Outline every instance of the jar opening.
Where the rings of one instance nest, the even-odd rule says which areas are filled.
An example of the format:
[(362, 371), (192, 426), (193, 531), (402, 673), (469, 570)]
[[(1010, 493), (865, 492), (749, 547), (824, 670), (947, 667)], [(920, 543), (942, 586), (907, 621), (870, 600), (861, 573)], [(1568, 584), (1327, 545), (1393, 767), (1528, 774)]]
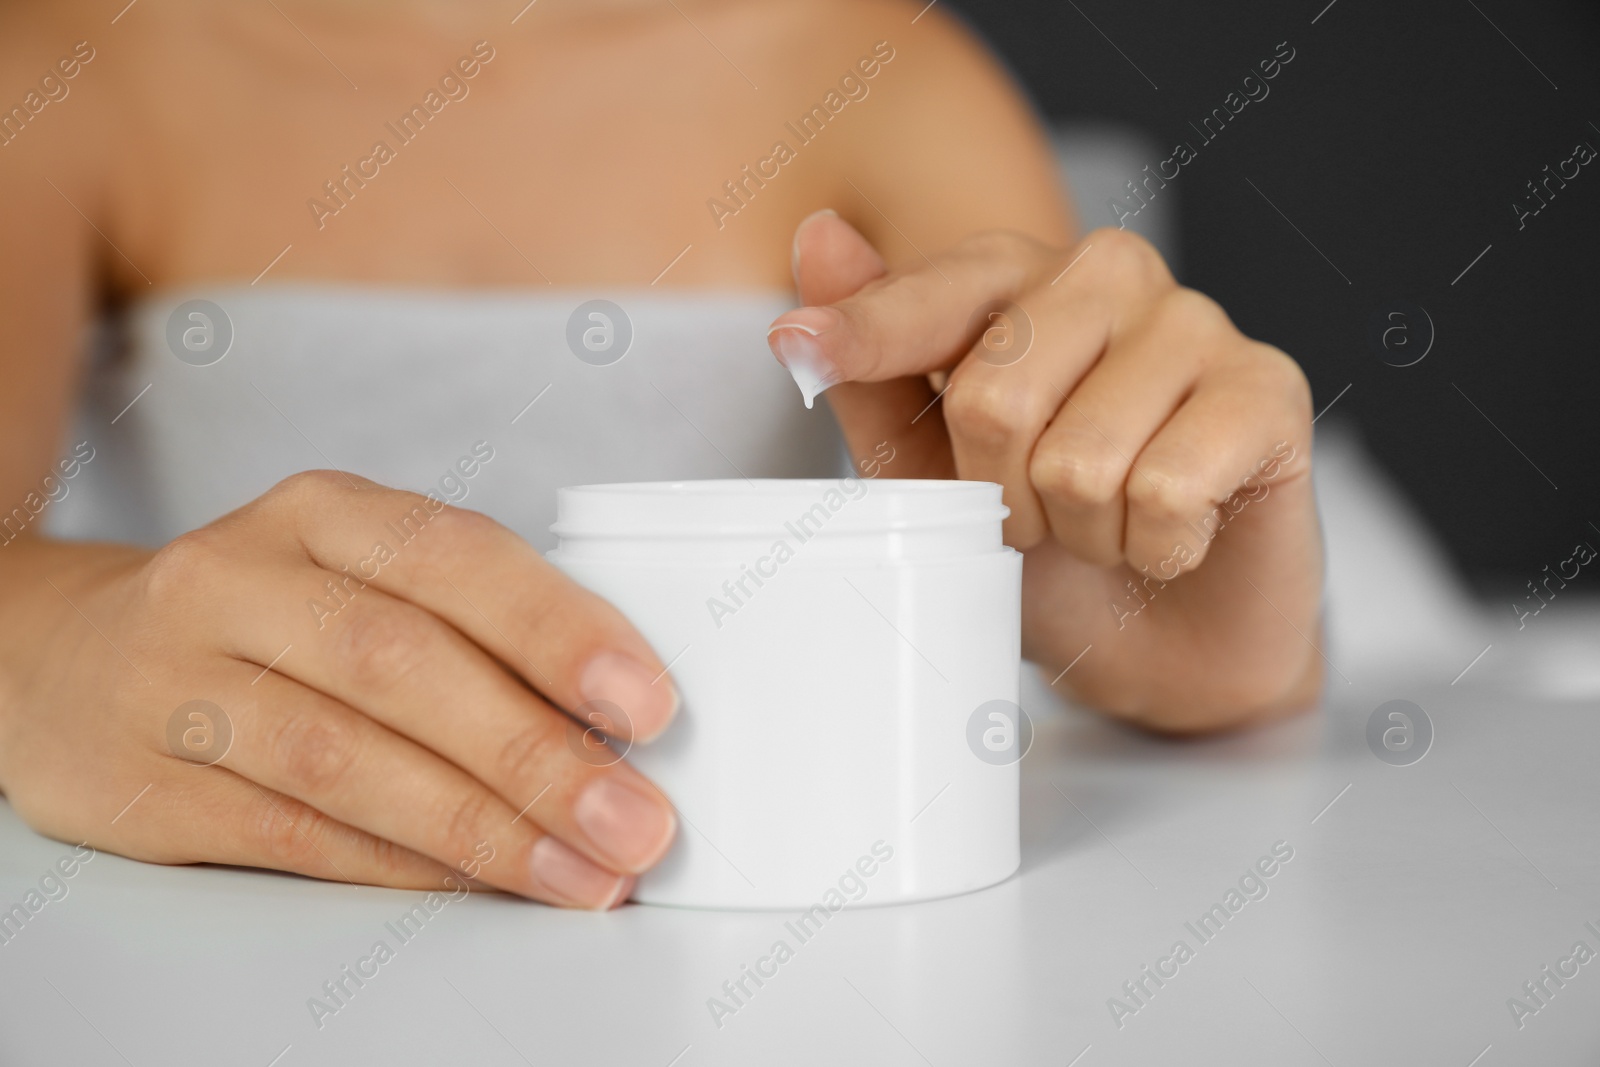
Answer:
[(874, 479), (848, 477), (837, 479), (775, 479), (624, 483), (569, 487), (558, 491), (557, 521), (550, 527), (560, 540), (558, 552), (569, 555), (603, 555), (628, 558), (713, 557), (735, 552), (736, 542), (765, 543), (778, 538), (796, 544), (829, 545), (828, 555), (889, 558), (967, 555), (1001, 548), (1000, 523), (1008, 513), (997, 483), (950, 480)]

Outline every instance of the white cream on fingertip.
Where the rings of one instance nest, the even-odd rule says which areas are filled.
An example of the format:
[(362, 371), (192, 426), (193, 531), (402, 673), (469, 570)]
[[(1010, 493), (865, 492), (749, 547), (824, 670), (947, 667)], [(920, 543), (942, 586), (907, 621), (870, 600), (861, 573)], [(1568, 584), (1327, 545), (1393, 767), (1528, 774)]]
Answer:
[(779, 360), (790, 373), (801, 392), (807, 409), (813, 408), (815, 398), (836, 382), (831, 366), (817, 354), (815, 345), (796, 336), (815, 337), (817, 332), (801, 324), (785, 324), (773, 328), (769, 333), (769, 338), (774, 338)]
[(803, 362), (788, 365), (790, 372), (801, 392), (806, 408), (812, 409), (816, 398), (834, 383)]

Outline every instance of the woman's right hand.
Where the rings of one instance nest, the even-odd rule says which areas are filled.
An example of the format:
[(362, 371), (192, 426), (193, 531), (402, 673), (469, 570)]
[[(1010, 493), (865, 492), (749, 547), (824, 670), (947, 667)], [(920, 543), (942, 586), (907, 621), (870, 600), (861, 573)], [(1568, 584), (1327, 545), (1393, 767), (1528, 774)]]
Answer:
[(289, 478), (253, 503), (154, 552), (19, 539), (0, 551), (0, 787), (24, 820), (50, 836), (157, 863), (209, 862), (270, 868), (359, 883), (439, 890), (451, 874), (548, 903), (601, 910), (626, 899), (636, 875), (660, 860), (676, 832), (675, 810), (657, 789), (597, 739), (596, 727), (626, 742), (650, 740), (667, 727), (678, 699), (656, 654), (615, 608), (563, 576), (518, 536), (484, 516), (337, 472), (310, 472)]

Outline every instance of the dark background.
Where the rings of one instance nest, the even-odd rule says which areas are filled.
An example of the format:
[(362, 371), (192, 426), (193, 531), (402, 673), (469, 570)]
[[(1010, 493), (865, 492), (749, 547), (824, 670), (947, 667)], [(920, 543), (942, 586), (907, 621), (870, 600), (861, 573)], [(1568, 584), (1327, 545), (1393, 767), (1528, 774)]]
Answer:
[[(1571, 156), (1578, 141), (1600, 147), (1600, 4), (1543, 0), (1363, 0), (1202, 3), (1148, 0), (947, 0), (948, 5), (992, 44), (1050, 119), (1115, 119), (1138, 126), (1166, 148), (1189, 140), (1200, 153), (1161, 194), (1179, 197), (1181, 280), (1218, 298), (1244, 332), (1287, 350), (1306, 367), (1320, 412), (1349, 384), (1328, 417), (1354, 422), (1380, 463), (1407, 489), (1462, 571), (1484, 592), (1521, 588), (1585, 540), (1600, 548), (1595, 400), (1597, 390), (1595, 237), (1600, 231), (1600, 158), (1588, 165), (1519, 230), (1513, 202), (1530, 199), (1524, 185)], [(1415, 366), (1392, 367), (1368, 339), (1369, 325), (1397, 299), (1423, 307), (1436, 330), (1432, 350)], [(1192, 128), (1285, 40), (1297, 52), (1262, 102), (1248, 105), (1212, 144), (1202, 145)], [(1087, 205), (1085, 228), (1114, 222), (1109, 205)], [(1452, 281), (1489, 245), (1491, 249), (1454, 285)]]

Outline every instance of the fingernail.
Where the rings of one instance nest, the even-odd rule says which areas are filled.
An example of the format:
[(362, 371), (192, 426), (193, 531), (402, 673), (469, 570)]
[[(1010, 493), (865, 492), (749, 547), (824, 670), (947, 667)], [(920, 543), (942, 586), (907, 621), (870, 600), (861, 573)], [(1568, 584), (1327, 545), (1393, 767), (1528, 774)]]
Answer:
[(578, 682), (579, 696), (584, 701), (606, 701), (619, 707), (628, 720), (623, 730), (625, 740), (651, 741), (665, 730), (678, 710), (680, 701), (677, 690), (664, 672), (653, 671), (642, 662), (626, 654), (607, 650), (596, 654), (583, 669)]
[(842, 317), (838, 311), (829, 307), (804, 307), (788, 313), (777, 323), (769, 329), (768, 338), (776, 357), (790, 372), (801, 392), (807, 408), (813, 407), (815, 397), (840, 380), (840, 373), (815, 339), (841, 323)]
[(676, 817), (667, 804), (626, 783), (621, 774), (611, 773), (598, 778), (585, 788), (573, 806), (573, 818), (595, 846), (610, 861), (623, 870), (641, 871), (650, 867), (665, 853), (675, 833)]
[(595, 910), (607, 910), (619, 903), (631, 890), (635, 879), (630, 876), (617, 874), (603, 869), (552, 836), (545, 836), (535, 843), (530, 853), (530, 872), (536, 883), (562, 902)]
[(800, 286), (798, 273), (800, 250), (800, 237), (802, 232), (811, 221), (820, 216), (827, 216), (838, 217), (837, 212), (830, 208), (824, 208), (807, 215), (796, 227), (791, 252), (791, 271), (797, 290)]

